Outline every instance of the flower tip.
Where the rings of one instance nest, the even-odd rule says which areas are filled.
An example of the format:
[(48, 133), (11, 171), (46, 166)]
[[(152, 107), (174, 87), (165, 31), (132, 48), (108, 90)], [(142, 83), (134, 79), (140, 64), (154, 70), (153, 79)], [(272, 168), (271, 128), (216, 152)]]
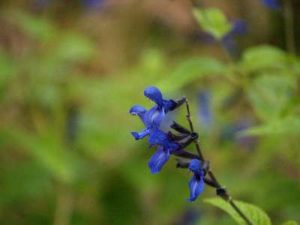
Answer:
[(161, 91), (156, 87), (152, 86), (147, 87), (144, 91), (144, 95), (151, 100), (158, 104), (161, 103), (163, 98), (162, 95)]
[(160, 168), (156, 166), (153, 162), (149, 162), (148, 165), (148, 166), (150, 170), (151, 174), (156, 174), (160, 172)]
[(159, 173), (160, 171), (156, 168), (150, 168), (151, 175), (152, 173), (153, 175)]
[(146, 112), (147, 110), (143, 107), (139, 105), (134, 105), (134, 106), (130, 108), (129, 113), (133, 115), (141, 115), (141, 114)]
[(134, 140), (139, 140), (140, 138), (140, 137), (139, 133), (135, 132), (131, 132), (131, 135), (136, 139)]

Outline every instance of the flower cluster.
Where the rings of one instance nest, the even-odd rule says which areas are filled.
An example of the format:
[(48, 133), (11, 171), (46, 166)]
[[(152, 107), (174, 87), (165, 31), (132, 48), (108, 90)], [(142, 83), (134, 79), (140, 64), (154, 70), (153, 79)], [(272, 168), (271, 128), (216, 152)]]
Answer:
[(152, 174), (159, 173), (164, 166), (173, 154), (178, 160), (177, 167), (189, 169), (193, 174), (193, 175), (189, 183), (190, 195), (189, 201), (194, 201), (203, 192), (205, 184), (204, 179), (206, 172), (202, 162), (198, 156), (185, 150), (186, 147), (198, 138), (197, 133), (192, 132), (175, 122), (170, 126), (170, 130), (166, 131), (162, 130), (161, 126), (168, 112), (175, 110), (186, 102), (185, 98), (178, 100), (164, 99), (162, 94), (158, 88), (152, 86), (144, 89), (144, 95), (156, 104), (148, 110), (142, 106), (138, 105), (134, 105), (130, 110), (130, 114), (139, 116), (145, 127), (141, 132), (131, 132), (132, 136), (137, 140), (139, 140), (148, 137), (148, 142), (151, 147), (156, 147), (156, 150), (150, 159), (148, 165)]

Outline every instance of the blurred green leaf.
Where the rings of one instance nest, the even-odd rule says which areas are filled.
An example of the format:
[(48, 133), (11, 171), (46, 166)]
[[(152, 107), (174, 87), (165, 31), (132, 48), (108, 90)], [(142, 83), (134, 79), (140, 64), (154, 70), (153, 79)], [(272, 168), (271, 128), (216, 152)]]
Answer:
[(51, 186), (51, 181), (49, 178), (49, 174), (36, 162), (28, 161), (24, 163), (21, 162), (17, 165), (7, 165), (0, 175), (1, 179), (1, 189), (0, 202), (8, 203), (12, 202), (21, 201), (39, 196), (50, 190)]
[(0, 86), (3, 81), (3, 80), (12, 75), (13, 72), (15, 72), (14, 63), (12, 59), (6, 54), (4, 52), (0, 52), (0, 68), (1, 74), (0, 79)]
[(254, 71), (258, 71), (268, 69), (275, 69), (282, 68), (286, 66), (287, 66), (287, 62), (288, 62), (286, 53), (280, 49), (272, 46), (261, 45), (263, 46), (258, 46), (250, 48), (249, 48), (243, 53), (242, 58), (240, 65), (244, 70), (252, 72)]
[(87, 38), (78, 34), (72, 33), (70, 33), (63, 36), (62, 36), (56, 49), (55, 50), (55, 57), (60, 60), (73, 61), (80, 61), (88, 59), (92, 54), (94, 51), (94, 46), (92, 42)]
[[(271, 225), (271, 223), (270, 219), (266, 213), (258, 207), (254, 205), (251, 204), (238, 201), (235, 201), (236, 204), (241, 210), (248, 218), (253, 224), (254, 225)], [(231, 205), (222, 199), (220, 198), (209, 198), (211, 199), (206, 199), (204, 200), (205, 202), (213, 205), (223, 210), (229, 214), (239, 225), (247, 225), (246, 223), (231, 206)]]
[(17, 11), (18, 12), (13, 12), (11, 16), (9, 17), (14, 19), (13, 20), (23, 28), (26, 33), (26, 34), (35, 39), (42, 41), (47, 41), (56, 36), (56, 31), (53, 25), (50, 21), (40, 17), (36, 17)]
[(5, 90), (5, 88), (11, 76), (15, 73), (16, 69), (16, 68), (12, 59), (7, 55), (3, 52), (0, 51), (0, 69), (1, 73), (0, 78), (0, 99)]
[(165, 91), (174, 91), (196, 80), (205, 76), (210, 76), (218, 74), (226, 73), (226, 66), (217, 60), (212, 58), (193, 58), (185, 61), (178, 66), (168, 77), (157, 84), (159, 87)]
[(257, 115), (263, 120), (270, 120), (273, 118), (277, 118), (283, 111), (287, 106), (289, 102), (295, 91), (296, 85), (294, 78), (290, 76), (286, 76), (279, 74), (275, 75), (271, 75), (265, 74), (265, 75), (257, 77), (251, 84), (247, 89), (248, 97)]
[(242, 136), (255, 135), (276, 135), (291, 134), (289, 135), (296, 134), (300, 135), (300, 118), (298, 117), (291, 117), (293, 116), (285, 118), (269, 121), (268, 123), (258, 126), (239, 132), (238, 135)]
[(55, 135), (50, 133), (41, 135), (35, 134), (31, 134), (28, 132), (23, 131), (14, 129), (12, 133), (12, 131), (8, 131), (11, 143), (15, 143), (16, 146), (20, 146), (23, 150), (24, 149), (33, 157), (43, 166), (51, 172), (53, 176), (64, 182), (72, 182), (75, 176), (77, 169), (78, 168), (74, 167), (79, 165), (75, 163), (75, 158), (68, 152), (63, 148), (62, 144), (60, 144)]
[(227, 19), (223, 12), (219, 9), (215, 8), (211, 8), (209, 9), (195, 9), (194, 8), (193, 13), (197, 21), (203, 30), (208, 33), (212, 35), (215, 39), (220, 40), (228, 33), (229, 33), (232, 28), (231, 24)]

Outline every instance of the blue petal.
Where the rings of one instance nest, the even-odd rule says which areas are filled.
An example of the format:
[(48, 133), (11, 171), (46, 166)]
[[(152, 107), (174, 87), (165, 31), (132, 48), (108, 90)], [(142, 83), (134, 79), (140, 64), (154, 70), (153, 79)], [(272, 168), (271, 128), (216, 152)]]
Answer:
[(150, 169), (152, 174), (158, 173), (162, 168), (168, 160), (170, 156), (170, 153), (163, 148), (164, 147), (159, 147), (157, 151), (153, 154), (149, 161), (148, 165)]
[(244, 20), (238, 19), (233, 22), (233, 27), (230, 33), (234, 35), (242, 35), (246, 33), (247, 33), (248, 29), (247, 24)]
[(161, 107), (163, 106), (163, 99), (161, 91), (157, 88), (153, 86), (151, 86), (147, 88), (144, 91), (144, 95)]
[(143, 115), (144, 120), (143, 120), (146, 127), (150, 128), (150, 127), (154, 128), (158, 128), (160, 125), (165, 116), (165, 114), (164, 110), (161, 109), (157, 106), (155, 106), (150, 109), (150, 110), (146, 112), (144, 116)]
[(180, 147), (180, 145), (174, 141), (169, 138), (167, 133), (164, 132), (158, 129), (153, 129), (155, 130), (152, 130), (150, 135), (148, 141), (150, 145), (159, 145), (164, 147), (164, 149), (168, 149), (169, 154), (170, 153), (174, 153), (173, 152), (178, 150)]
[(150, 130), (148, 129), (144, 129), (143, 131), (139, 132), (131, 132), (132, 136), (137, 140), (141, 139), (150, 134)]
[(190, 181), (189, 183), (190, 195), (189, 201), (195, 201), (200, 194), (204, 191), (204, 185), (205, 187), (204, 181), (202, 177), (199, 177), (199, 178), (194, 175)]
[(133, 105), (135, 106), (131, 107), (130, 112), (129, 110), (130, 114), (135, 115), (140, 115), (146, 113), (147, 111), (143, 106), (137, 105)]
[(143, 106), (138, 105), (134, 105), (130, 110), (129, 113), (133, 115), (138, 115), (145, 125), (145, 115), (147, 111)]
[(189, 166), (189, 170), (195, 173), (199, 173), (198, 174), (202, 172), (202, 165), (201, 161), (197, 159), (194, 159), (190, 161)]
[(152, 131), (150, 135), (148, 140), (149, 144), (154, 145), (162, 145), (167, 142), (168, 142), (168, 138), (167, 134), (162, 131), (158, 129), (156, 129)]

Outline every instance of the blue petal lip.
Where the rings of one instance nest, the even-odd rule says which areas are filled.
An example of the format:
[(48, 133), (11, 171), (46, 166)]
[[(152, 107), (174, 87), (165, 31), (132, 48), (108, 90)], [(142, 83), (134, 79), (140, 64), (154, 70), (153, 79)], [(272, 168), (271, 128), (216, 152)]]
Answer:
[(158, 105), (162, 107), (163, 105), (163, 97), (161, 91), (157, 88), (153, 86), (149, 86), (151, 87), (147, 87), (144, 91), (144, 95), (154, 102)]
[(139, 132), (131, 132), (132, 136), (136, 139), (134, 140), (139, 140), (150, 134), (150, 130), (148, 129), (144, 129), (143, 131)]
[(193, 202), (194, 201), (195, 201), (200, 194), (204, 191), (205, 184), (203, 178), (198, 178), (194, 175), (190, 181), (189, 183), (190, 195), (189, 201)]
[(149, 161), (148, 165), (152, 174), (155, 174), (161, 171), (161, 170), (168, 160), (170, 156), (170, 153), (162, 147), (159, 147), (155, 153), (152, 156)]
[(160, 125), (160, 124), (164, 118), (165, 114), (165, 112), (157, 106), (154, 106), (143, 115), (143, 121), (146, 127), (158, 128)]
[(138, 105), (134, 105), (130, 110), (129, 113), (133, 115), (139, 115), (143, 113), (145, 113), (148, 111), (142, 106)]

